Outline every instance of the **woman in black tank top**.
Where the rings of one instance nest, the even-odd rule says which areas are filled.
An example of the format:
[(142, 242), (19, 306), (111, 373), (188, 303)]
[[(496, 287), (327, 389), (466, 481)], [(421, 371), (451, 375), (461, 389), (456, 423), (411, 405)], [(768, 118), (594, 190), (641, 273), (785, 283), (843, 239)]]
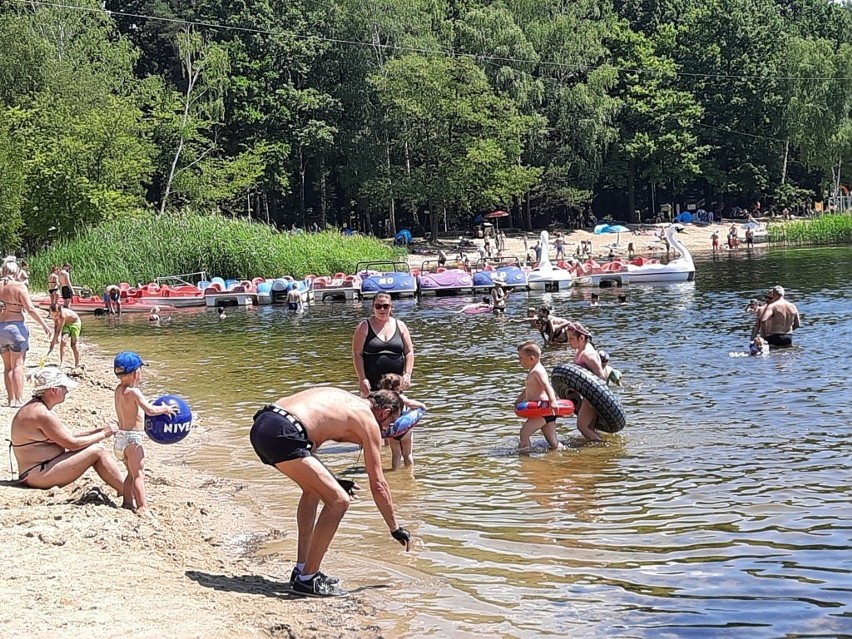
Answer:
[(360, 394), (365, 397), (373, 390), (377, 390), (379, 380), (385, 373), (395, 373), (403, 376), (403, 383), (406, 389), (409, 385), (414, 362), (414, 349), (408, 329), (403, 322), (391, 317), (392, 303), (390, 296), (382, 293), (374, 298), (372, 307), (373, 317), (360, 323), (355, 332), (352, 345), (353, 363), (358, 379)]

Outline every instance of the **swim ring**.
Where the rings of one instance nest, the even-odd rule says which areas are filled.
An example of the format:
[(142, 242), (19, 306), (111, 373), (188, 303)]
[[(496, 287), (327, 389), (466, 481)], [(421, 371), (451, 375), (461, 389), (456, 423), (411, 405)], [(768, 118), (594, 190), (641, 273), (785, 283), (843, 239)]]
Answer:
[(567, 396), (573, 391), (580, 394), (584, 401), (588, 401), (598, 412), (598, 417), (595, 428), (603, 432), (614, 433), (618, 432), (626, 426), (626, 416), (618, 396), (613, 393), (604, 381), (597, 377), (587, 370), (575, 364), (562, 364), (555, 367), (551, 374), (551, 382), (557, 395), (563, 398)]
[(387, 430), (382, 433), (383, 438), (400, 438), (417, 425), (424, 415), (426, 410), (422, 408), (417, 408), (404, 411), (397, 419)]
[[(538, 402), (534, 401), (522, 402), (515, 406), (515, 414), (523, 419), (534, 417), (546, 417), (553, 414), (550, 402), (546, 401)], [(556, 416), (571, 416), (574, 412), (574, 404), (570, 400), (564, 399), (558, 399), (556, 403)]]

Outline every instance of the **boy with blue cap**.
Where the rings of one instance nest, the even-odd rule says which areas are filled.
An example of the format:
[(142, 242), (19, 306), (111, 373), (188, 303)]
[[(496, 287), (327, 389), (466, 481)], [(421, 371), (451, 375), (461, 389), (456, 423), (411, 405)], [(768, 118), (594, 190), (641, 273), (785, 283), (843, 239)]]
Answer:
[(121, 380), (114, 393), (115, 406), (119, 429), (115, 435), (114, 452), (119, 461), (124, 461), (128, 473), (123, 483), (123, 508), (134, 510), (137, 515), (147, 514), (147, 502), (144, 483), (144, 450), (142, 445), (144, 437), (144, 415), (174, 415), (179, 409), (169, 403), (154, 407), (136, 386), (141, 380), (141, 367), (147, 365), (137, 353), (129, 351), (118, 353), (114, 360), (114, 372)]

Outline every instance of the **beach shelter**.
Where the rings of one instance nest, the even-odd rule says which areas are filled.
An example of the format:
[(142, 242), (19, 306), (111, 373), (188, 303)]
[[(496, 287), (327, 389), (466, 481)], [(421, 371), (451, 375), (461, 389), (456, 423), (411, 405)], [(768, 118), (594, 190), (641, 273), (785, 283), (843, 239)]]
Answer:
[(593, 233), (597, 235), (605, 233), (607, 233), (610, 225), (608, 224), (600, 224), (596, 226), (595, 227)]
[(499, 230), (498, 218), (508, 217), (510, 215), (507, 211), (497, 210), (489, 213), (483, 216), (488, 219), (493, 219), (495, 224), (495, 233)]

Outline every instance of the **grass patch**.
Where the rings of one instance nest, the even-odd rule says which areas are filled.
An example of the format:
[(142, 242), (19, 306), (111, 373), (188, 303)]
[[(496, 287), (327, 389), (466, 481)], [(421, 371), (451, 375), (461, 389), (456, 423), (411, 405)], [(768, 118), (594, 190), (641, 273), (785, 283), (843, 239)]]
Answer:
[(833, 214), (805, 220), (798, 220), (779, 223), (773, 223), (768, 226), (769, 240), (774, 243), (811, 244), (816, 245), (847, 244), (852, 243), (852, 215), (846, 214)]
[(281, 232), (268, 225), (243, 219), (233, 219), (217, 216), (182, 213), (159, 216), (147, 215), (109, 221), (90, 229), (73, 240), (61, 241), (30, 259), (31, 272), (37, 276), (37, 284), (45, 285), (51, 265), (73, 264), (72, 278), (75, 285), (85, 285), (97, 290), (108, 284), (123, 282), (149, 282), (158, 277), (204, 270), (210, 276), (239, 279), (290, 275), (298, 279), (310, 274), (354, 273), (357, 261), (392, 259), (400, 254), (391, 247), (372, 237), (355, 235), (348, 237), (332, 231), (312, 234)]

